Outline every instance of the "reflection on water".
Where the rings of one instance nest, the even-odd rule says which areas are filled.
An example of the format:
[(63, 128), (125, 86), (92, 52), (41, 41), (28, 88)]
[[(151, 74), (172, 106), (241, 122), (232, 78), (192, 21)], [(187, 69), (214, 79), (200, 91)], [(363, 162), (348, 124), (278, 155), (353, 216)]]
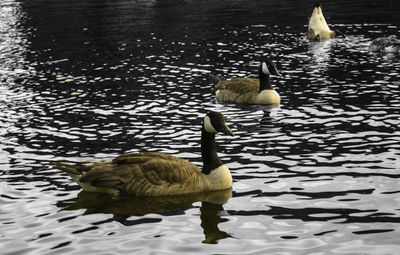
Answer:
[(7, 84), (11, 85), (15, 83), (15, 79), (19, 78), (21, 83), (23, 78), (25, 78), (34, 72), (34, 68), (27, 62), (25, 58), (28, 53), (27, 47), (29, 46), (28, 36), (21, 26), (24, 18), (24, 14), (21, 10), (20, 4), (18, 3), (9, 2), (1, 4), (0, 33), (1, 37), (0, 42), (0, 81), (2, 85)]
[(309, 52), (311, 53), (313, 58), (315, 62), (315, 66), (313, 66), (318, 68), (318, 69), (322, 68), (326, 70), (329, 66), (330, 59), (332, 52), (331, 53), (332, 44), (337, 40), (324, 40), (315, 42), (310, 41), (310, 48)]
[[(394, 54), (375, 54), (368, 52), (368, 44), (377, 37), (398, 33), (398, 2), (389, 1), (385, 4), (357, 0), (344, 5), (338, 0), (325, 5), (325, 18), (349, 37), (313, 42), (304, 39), (311, 6), (290, 1), (177, 1), (115, 1), (111, 4), (94, 1), (6, 1), (0, 2), (0, 161), (1, 245), (4, 254), (99, 253), (120, 254), (147, 251), (178, 254), (198, 253), (217, 254), (235, 253), (337, 254), (397, 254), (399, 237), (400, 135), (400, 71), (399, 56)], [(217, 137), (219, 156), (231, 170), (234, 179), (233, 196), (224, 204), (199, 197), (173, 201), (165, 199), (144, 201), (136, 198), (115, 198), (82, 192), (71, 179), (53, 168), (53, 162), (60, 160), (79, 162), (112, 158), (124, 152), (145, 150), (166, 152), (202, 165), (199, 147), (201, 117), (210, 110), (218, 110), (226, 116), (236, 137)], [(282, 100), (280, 107), (247, 106), (219, 102), (211, 93), (210, 75), (250, 77), (255, 75), (256, 66), (266, 57), (274, 60), (284, 77), (272, 81)]]
[(201, 227), (203, 228), (205, 237), (204, 243), (217, 244), (218, 240), (230, 237), (227, 233), (219, 230), (218, 225), (220, 221), (220, 213), (223, 209), (222, 205), (225, 204), (232, 195), (232, 189), (217, 191), (206, 193), (183, 195), (160, 197), (128, 197), (130, 196), (117, 197), (107, 194), (96, 193), (81, 191), (76, 198), (63, 201), (60, 205), (65, 210), (72, 210), (85, 209), (85, 214), (104, 213), (113, 214), (113, 220), (127, 226), (146, 223), (157, 222), (163, 221), (157, 217), (153, 218), (146, 217), (141, 219), (129, 220), (132, 215), (158, 214), (170, 216), (184, 214), (187, 209), (193, 207), (193, 203), (200, 201), (201, 203), (200, 211)]
[(98, 213), (126, 214), (129, 215), (143, 215), (152, 213), (156, 213), (160, 214), (164, 213), (168, 214), (175, 209), (191, 207), (193, 203), (199, 201), (222, 205), (227, 202), (232, 195), (232, 189), (205, 193), (159, 197), (132, 197), (127, 195), (115, 197), (111, 195), (107, 194), (82, 191), (78, 194), (76, 198), (64, 201), (59, 205), (65, 210), (69, 210), (86, 209), (85, 213), (89, 214)]
[(35, 75), (35, 70), (32, 64), (26, 60), (29, 44), (27, 32), (22, 27), (22, 23), (25, 18), (19, 3), (9, 2), (0, 4), (0, 9), (1, 13), (0, 20), (0, 164), (4, 165), (6, 170), (10, 165), (10, 154), (15, 150), (24, 150), (24, 146), (18, 143), (18, 140), (14, 137), (10, 137), (9, 134), (20, 132), (18, 125), (25, 122), (34, 116), (26, 109), (30, 103), (26, 103), (36, 94), (20, 85), (28, 84), (30, 78)]
[(206, 202), (202, 202), (200, 210), (201, 214), (200, 219), (201, 217), (201, 226), (204, 230), (203, 232), (205, 236), (203, 243), (212, 244), (217, 244), (219, 240), (227, 238), (233, 236), (219, 229), (218, 226), (221, 220), (220, 214), (223, 210), (222, 204), (217, 204)]

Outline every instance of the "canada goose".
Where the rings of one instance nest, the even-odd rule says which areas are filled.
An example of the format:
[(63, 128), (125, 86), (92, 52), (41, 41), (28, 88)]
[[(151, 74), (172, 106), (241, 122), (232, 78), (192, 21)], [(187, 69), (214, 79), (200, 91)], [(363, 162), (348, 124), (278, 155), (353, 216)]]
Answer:
[(270, 75), (273, 74), (282, 77), (280, 73), (278, 72), (275, 64), (272, 61), (268, 60), (266, 62), (262, 62), (259, 67), (259, 79), (249, 78), (235, 78), (228, 80), (219, 81), (215, 88), (215, 93), (218, 98), (224, 101), (229, 101), (238, 103), (251, 104), (280, 104), (280, 96), (273, 88), (270, 81)]
[(377, 39), (373, 40), (369, 47), (370, 51), (377, 52), (400, 52), (400, 40), (397, 39), (395, 35), (390, 35), (392, 36), (376, 38)]
[(345, 37), (347, 36), (338, 30), (330, 30), (330, 29), (323, 15), (322, 10), (322, 4), (320, 3), (316, 3), (313, 10), (312, 14), (309, 20), (309, 24), (308, 28), (307, 37), (308, 39), (319, 40), (329, 38), (333, 38), (337, 36), (338, 35)]
[(165, 153), (153, 152), (129, 153), (120, 155), (110, 162), (95, 163), (91, 165), (73, 165), (63, 162), (57, 162), (55, 167), (71, 176), (83, 189), (87, 191), (109, 193), (115, 194), (126, 193), (133, 194), (137, 196), (152, 196), (184, 194), (226, 189), (232, 187), (232, 179), (230, 171), (221, 161), (216, 153), (215, 138), (215, 134), (219, 132), (232, 136), (234, 135), (227, 125), (222, 114), (217, 112), (210, 111), (204, 118), (201, 130), (201, 149), (203, 164), (203, 168), (201, 169), (188, 161)]

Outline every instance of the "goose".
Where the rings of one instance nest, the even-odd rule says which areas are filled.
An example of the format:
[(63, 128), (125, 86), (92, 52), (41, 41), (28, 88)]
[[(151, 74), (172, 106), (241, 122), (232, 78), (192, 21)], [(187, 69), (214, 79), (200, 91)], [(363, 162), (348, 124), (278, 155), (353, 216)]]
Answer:
[(229, 80), (225, 80), (219, 81), (215, 87), (215, 94), (220, 100), (246, 104), (280, 104), (280, 97), (278, 93), (274, 90), (271, 84), (270, 77), (271, 74), (276, 75), (282, 77), (282, 75), (278, 72), (275, 64), (272, 61), (268, 60), (266, 62), (262, 62), (259, 67), (259, 79), (249, 78), (233, 78)]
[(369, 50), (375, 52), (400, 52), (400, 40), (397, 39), (395, 35), (390, 35), (392, 36), (376, 38), (377, 39), (373, 40), (369, 47)]
[(308, 28), (307, 37), (309, 39), (318, 40), (337, 37), (335, 36), (339, 35), (345, 37), (347, 36), (338, 30), (330, 30), (330, 29), (323, 15), (322, 10), (322, 4), (320, 3), (316, 3), (313, 10), (312, 14), (309, 20), (309, 24)]
[(221, 113), (209, 111), (204, 118), (201, 129), (201, 151), (203, 163), (202, 169), (188, 161), (165, 153), (155, 152), (125, 153), (115, 158), (110, 162), (100, 162), (89, 165), (75, 165), (64, 162), (56, 162), (55, 167), (67, 174), (86, 191), (95, 192), (110, 193), (114, 195), (125, 194), (132, 194), (139, 197), (170, 195), (177, 195), (228, 189), (232, 186), (232, 177), (230, 171), (222, 162), (216, 153), (215, 138), (216, 133), (220, 132), (229, 135), (234, 136)]

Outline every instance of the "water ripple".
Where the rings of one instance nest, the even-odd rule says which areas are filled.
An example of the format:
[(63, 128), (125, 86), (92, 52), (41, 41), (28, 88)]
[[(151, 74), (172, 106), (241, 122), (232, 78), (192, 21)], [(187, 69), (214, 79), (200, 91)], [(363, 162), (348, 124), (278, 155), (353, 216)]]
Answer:
[[(400, 119), (400, 65), (396, 54), (373, 54), (368, 51), (368, 44), (376, 37), (396, 34), (399, 27), (397, 13), (376, 3), (361, 1), (349, 2), (345, 8), (333, 2), (326, 6), (326, 18), (349, 37), (314, 42), (304, 39), (309, 6), (283, 1), (264, 2), (248, 1), (244, 10), (242, 0), (174, 3), (147, 1), (118, 1), (112, 4), (91, 2), (42, 4), (7, 0), (0, 4), (0, 50), (0, 192), (2, 236), (1, 244), (5, 253), (43, 254), (66, 253), (71, 254), (108, 252), (115, 254), (149, 251), (158, 253), (281, 254), (342, 253), (391, 254), (398, 249), (399, 198), (400, 134), (398, 130)], [(161, 151), (185, 158), (201, 166), (200, 139), (201, 118), (210, 110), (223, 112), (236, 137), (217, 136), (219, 155), (231, 170), (234, 180), (232, 198), (224, 205), (208, 203), (200, 198), (160, 208), (165, 202), (152, 203), (133, 199), (117, 200), (113, 198), (79, 193), (79, 187), (53, 167), (53, 161), (89, 162), (107, 160), (126, 151)], [(212, 94), (210, 76), (239, 77), (257, 77), (257, 64), (267, 58), (274, 60), (284, 78), (272, 77), (272, 83), (281, 96), (282, 102), (277, 108), (220, 103)], [(380, 10), (385, 19), (373, 14)], [(219, 243), (213, 247), (201, 243)]]

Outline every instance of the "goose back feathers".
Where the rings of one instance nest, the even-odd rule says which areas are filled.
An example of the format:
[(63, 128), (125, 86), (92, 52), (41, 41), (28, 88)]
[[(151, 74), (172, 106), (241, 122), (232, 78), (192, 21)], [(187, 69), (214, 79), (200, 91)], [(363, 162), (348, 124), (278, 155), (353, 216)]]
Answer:
[(392, 36), (376, 38), (377, 39), (373, 40), (369, 47), (370, 51), (377, 52), (400, 52), (400, 40), (397, 39), (395, 35), (390, 35)]
[[(202, 129), (201, 147), (204, 167), (201, 169), (188, 161), (165, 153), (153, 152), (129, 153), (120, 155), (110, 162), (95, 163), (91, 165), (73, 165), (62, 162), (57, 162), (56, 167), (73, 178), (84, 190), (89, 191), (117, 194), (122, 193), (126, 193), (133, 194), (137, 196), (152, 196), (184, 194), (226, 189), (231, 187), (232, 183), (232, 178), (229, 170), (221, 161), (216, 154), (215, 145), (215, 134), (221, 132), (230, 135), (234, 135), (227, 126), (222, 114), (215, 112), (209, 112), (205, 118)], [(206, 123), (207, 119), (211, 123)]]

